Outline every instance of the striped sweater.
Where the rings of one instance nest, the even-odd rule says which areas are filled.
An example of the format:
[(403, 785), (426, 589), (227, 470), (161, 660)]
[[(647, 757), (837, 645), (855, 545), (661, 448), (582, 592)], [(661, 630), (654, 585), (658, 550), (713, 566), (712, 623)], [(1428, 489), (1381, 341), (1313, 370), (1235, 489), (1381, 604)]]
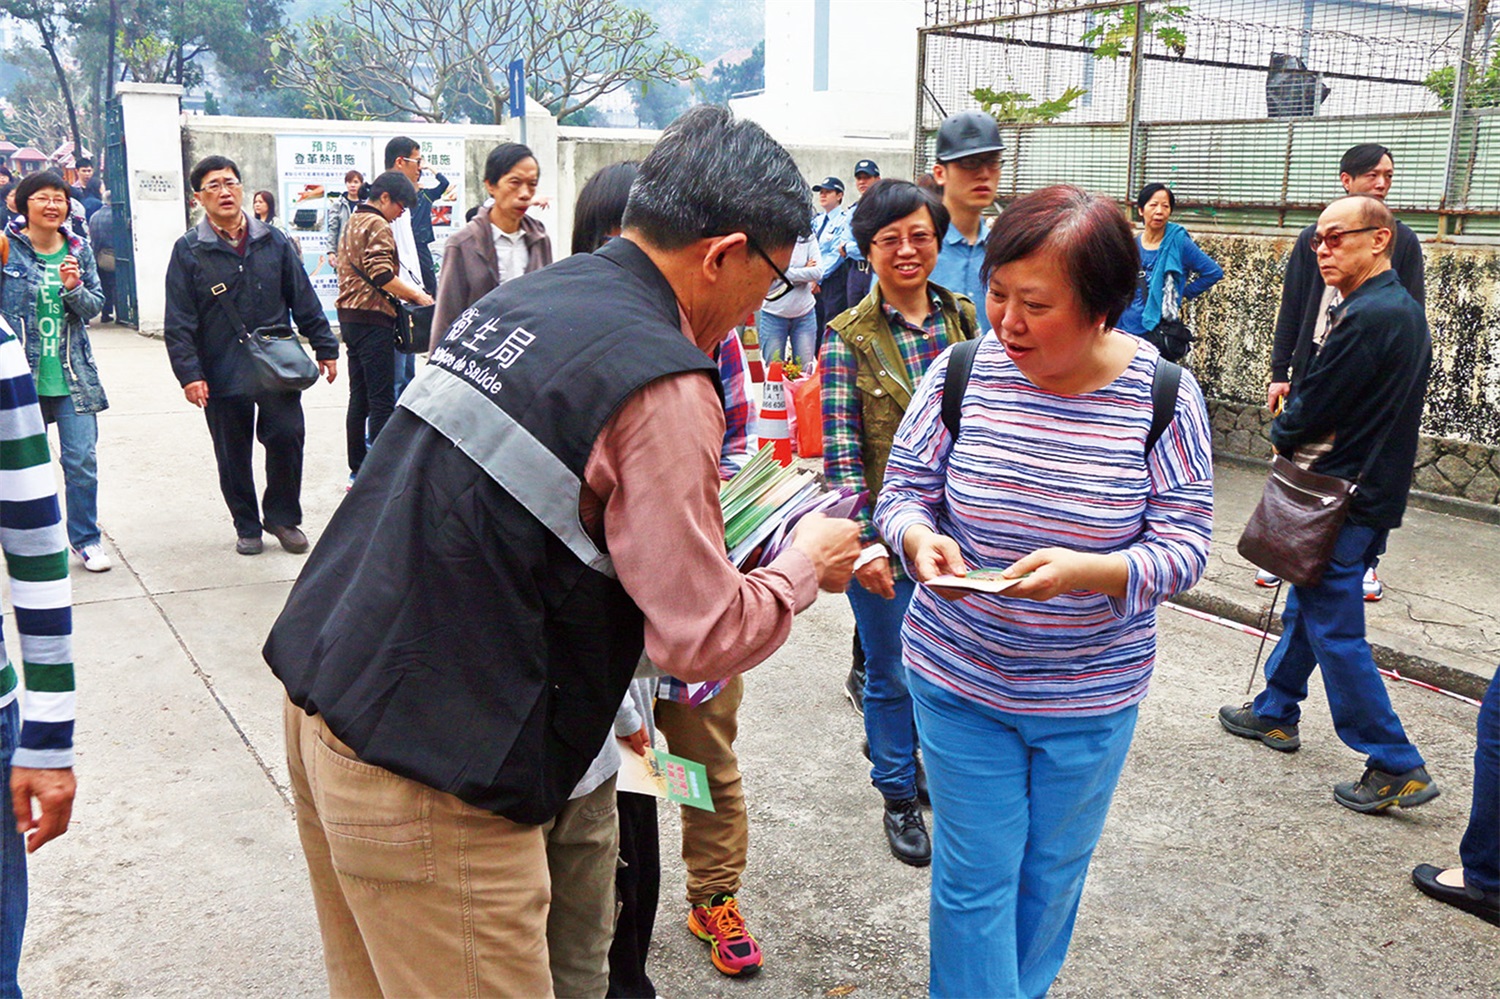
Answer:
[[(66, 540), (44, 424), (31, 372), (21, 345), (11, 327), (0, 318), (0, 542), (9, 575), (16, 626), (19, 633), (26, 691), (20, 740), (12, 761), (13, 766), (36, 768), (72, 767), (75, 702), (71, 633), (71, 594)], [(18, 696), (19, 677), (0, 639), (0, 708)]]
[(1045, 602), (986, 595), (949, 603), (919, 587), (902, 628), (905, 663), (931, 682), (1000, 711), (1099, 716), (1143, 700), (1155, 658), (1155, 606), (1196, 583), (1205, 568), (1212, 523), (1212, 467), (1209, 423), (1201, 390), (1190, 374), (1183, 374), (1174, 421), (1148, 458), (1142, 453), (1152, 417), (1150, 389), (1159, 353), (1143, 341), (1127, 369), (1110, 384), (1092, 393), (1064, 397), (1036, 388), (1018, 371), (994, 336), (983, 337), (962, 409), (961, 431), (955, 447), (941, 420), (941, 396), (950, 350), (933, 363), (897, 433), (874, 520), (900, 553), (905, 530), (921, 523), (957, 540), (968, 567), (1003, 567), (1039, 548), (1056, 546), (1092, 553), (1122, 553), (1130, 566), (1124, 599), (1075, 590)]

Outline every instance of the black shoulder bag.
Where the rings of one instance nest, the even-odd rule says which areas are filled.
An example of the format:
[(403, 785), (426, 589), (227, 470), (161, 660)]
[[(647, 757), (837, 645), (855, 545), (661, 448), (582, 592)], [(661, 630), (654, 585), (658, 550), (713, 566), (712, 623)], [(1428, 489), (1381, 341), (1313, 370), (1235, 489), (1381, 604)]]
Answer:
[(318, 381), (319, 368), (300, 343), (297, 332), (288, 324), (271, 325), (248, 329), (235, 306), (227, 283), (221, 282), (207, 289), (212, 301), (218, 303), (238, 332), (238, 340), (248, 351), (258, 382), (265, 391), (276, 393), (301, 392)]
[(418, 306), (401, 300), (374, 283), (362, 269), (350, 260), (350, 267), (395, 309), (394, 347), (397, 352), (404, 354), (419, 354), (427, 351), (430, 344), (431, 329), (435, 305)]
[[(953, 442), (958, 438), (961, 420), (961, 407), (980, 342), (984, 338), (982, 334), (974, 339), (961, 342), (954, 346), (945, 373), (941, 413), (943, 421)], [(1175, 409), (1183, 368), (1175, 363), (1164, 360), (1157, 364), (1153, 377), (1152, 390), (1152, 423), (1144, 445), (1144, 452), (1149, 454), (1175, 417)]]

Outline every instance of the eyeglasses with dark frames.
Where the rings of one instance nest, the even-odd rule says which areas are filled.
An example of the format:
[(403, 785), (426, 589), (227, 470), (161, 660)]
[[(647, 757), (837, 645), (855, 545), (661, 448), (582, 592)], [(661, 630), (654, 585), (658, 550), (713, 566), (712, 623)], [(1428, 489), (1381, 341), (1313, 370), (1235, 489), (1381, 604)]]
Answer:
[(1311, 248), (1315, 253), (1324, 243), (1332, 250), (1337, 250), (1341, 245), (1345, 237), (1356, 234), (1380, 230), (1386, 228), (1381, 226), (1369, 226), (1365, 227), (1347, 230), (1336, 230), (1321, 234), (1316, 233), (1311, 237), (1310, 244)]
[(764, 299), (767, 302), (774, 302), (784, 297), (793, 290), (793, 284), (785, 273), (762, 248), (756, 240), (747, 234), (747, 245), (752, 249), (772, 268), (776, 277)]

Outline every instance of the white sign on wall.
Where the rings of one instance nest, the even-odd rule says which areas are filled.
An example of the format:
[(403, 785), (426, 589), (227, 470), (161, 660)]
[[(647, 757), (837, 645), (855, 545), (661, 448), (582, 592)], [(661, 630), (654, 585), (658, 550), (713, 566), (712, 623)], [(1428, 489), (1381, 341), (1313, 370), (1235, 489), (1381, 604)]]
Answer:
[(329, 214), (345, 191), (345, 177), (349, 170), (359, 170), (367, 181), (374, 179), (371, 137), (328, 135), (277, 135), (276, 142), (278, 213), (287, 233), (295, 238), (300, 245), (303, 261), (327, 316), (333, 320), (338, 289), (337, 275), (330, 257), (331, 248), (327, 228)]

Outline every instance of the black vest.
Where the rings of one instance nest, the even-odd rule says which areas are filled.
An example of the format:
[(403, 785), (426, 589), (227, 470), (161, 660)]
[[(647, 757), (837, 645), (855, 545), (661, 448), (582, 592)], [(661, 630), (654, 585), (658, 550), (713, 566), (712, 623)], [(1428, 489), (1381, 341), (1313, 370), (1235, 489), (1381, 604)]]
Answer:
[(407, 391), (301, 573), (263, 651), (294, 703), (315, 714), (362, 759), (519, 822), (540, 823), (554, 817), (603, 744), (643, 648), (643, 618), (577, 515), (585, 467), (601, 429), (629, 396), (657, 378), (695, 370), (718, 380), (715, 364), (683, 336), (672, 288), (643, 252), (627, 241), (614, 240), (597, 254), (576, 256), (504, 284), (459, 316)]

